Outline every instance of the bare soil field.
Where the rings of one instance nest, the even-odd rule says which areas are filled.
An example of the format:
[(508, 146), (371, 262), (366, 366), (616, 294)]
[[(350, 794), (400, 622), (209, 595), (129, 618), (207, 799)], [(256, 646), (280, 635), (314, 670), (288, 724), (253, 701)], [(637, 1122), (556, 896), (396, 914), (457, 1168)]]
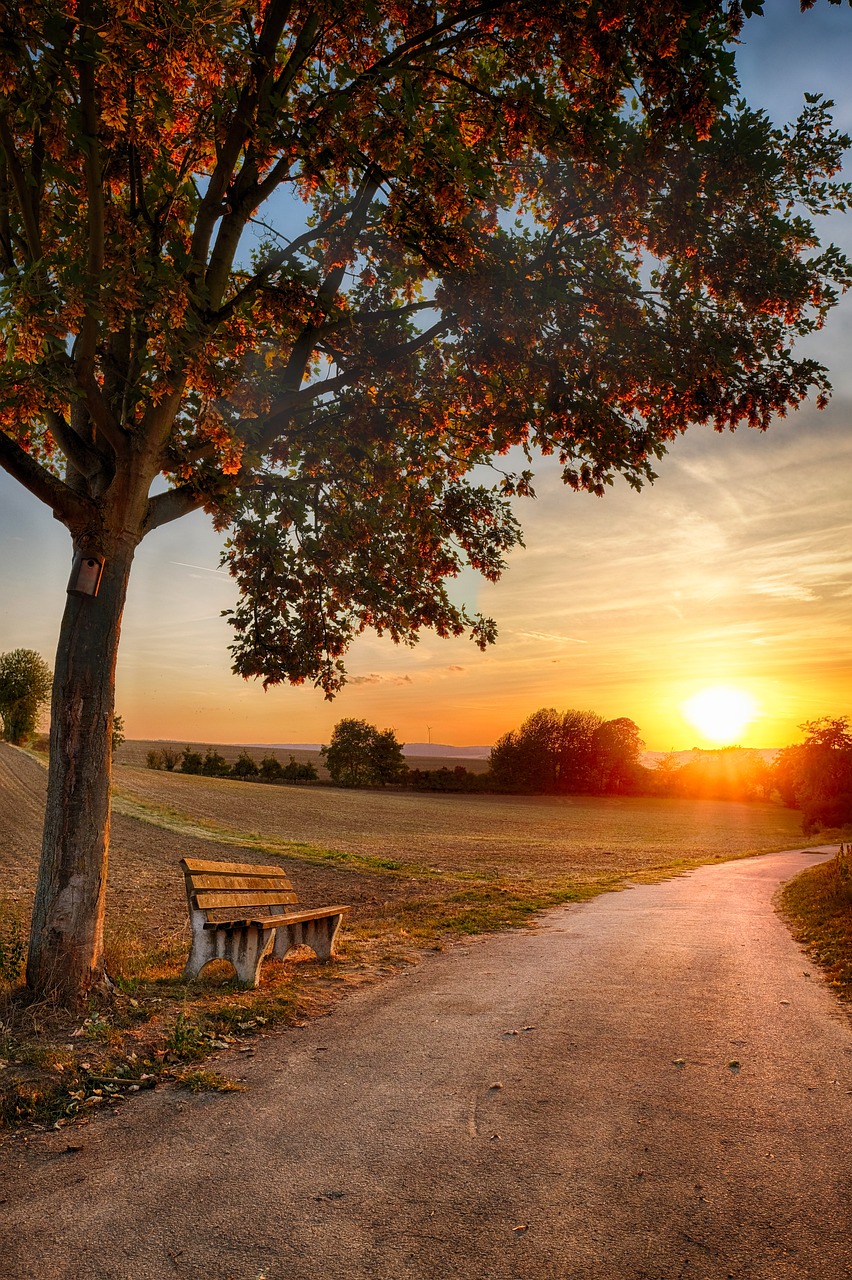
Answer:
[(799, 814), (776, 805), (646, 798), (453, 795), (323, 787), (275, 786), (139, 769), (128, 765), (115, 769), (116, 793), (149, 809), (152, 817), (187, 816), (221, 833), (250, 835), (258, 841), (305, 843), (370, 858), (389, 859), (442, 872), (514, 877), (573, 876), (583, 880), (651, 870), (786, 848), (802, 840)]

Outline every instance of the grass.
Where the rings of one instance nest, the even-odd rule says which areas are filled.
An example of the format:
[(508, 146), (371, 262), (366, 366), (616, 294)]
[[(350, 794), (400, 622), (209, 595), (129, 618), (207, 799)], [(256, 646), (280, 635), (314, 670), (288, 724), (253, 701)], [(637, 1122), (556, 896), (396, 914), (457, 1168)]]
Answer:
[[(114, 812), (147, 824), (114, 836), (115, 847), (105, 936), (106, 965), (117, 989), (75, 1017), (46, 1004), (27, 1007), (17, 989), (23, 956), (27, 881), (16, 865), (17, 896), (0, 901), (0, 1123), (11, 1129), (84, 1124), (93, 1112), (115, 1109), (133, 1094), (166, 1080), (190, 1089), (239, 1087), (203, 1064), (212, 1054), (229, 1050), (235, 1055), (276, 1027), (299, 1025), (328, 1011), (349, 989), (378, 979), (465, 935), (528, 926), (542, 909), (677, 874), (706, 863), (802, 845), (797, 814), (774, 806), (619, 798), (451, 796), (394, 792), (351, 792), (328, 787), (277, 787), (154, 772), (129, 765), (118, 768)], [(259, 989), (247, 991), (233, 983), (228, 965), (190, 984), (180, 978), (190, 937), (177, 862), (191, 840), (215, 850), (211, 855), (241, 861), (284, 861), (307, 901), (353, 901), (336, 963), (322, 966), (311, 957), (265, 962)], [(111, 914), (109, 903), (118, 899), (123, 909)]]
[(825, 971), (827, 978), (842, 1000), (852, 1001), (852, 857), (847, 846), (841, 845), (841, 849), (833, 859), (808, 869), (784, 886), (780, 898), (780, 906), (796, 939), (804, 945), (811, 958)]

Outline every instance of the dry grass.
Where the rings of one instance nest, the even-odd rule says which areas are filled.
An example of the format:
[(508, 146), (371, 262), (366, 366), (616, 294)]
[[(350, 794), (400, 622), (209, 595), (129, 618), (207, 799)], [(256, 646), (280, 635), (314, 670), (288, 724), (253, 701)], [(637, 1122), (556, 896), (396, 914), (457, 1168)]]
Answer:
[(392, 791), (354, 791), (323, 787), (280, 787), (149, 771), (128, 766), (115, 771), (116, 792), (126, 811), (167, 826), (173, 824), (220, 839), (246, 840), (298, 856), (310, 856), (310, 848), (336, 851), (374, 866), (395, 863), (416, 871), (520, 878), (571, 875), (579, 882), (781, 849), (802, 843), (799, 815), (780, 806), (647, 798), (545, 797), (428, 794)]
[(813, 960), (825, 970), (827, 978), (842, 999), (852, 1002), (852, 880), (848, 854), (839, 853), (835, 858), (810, 868), (785, 885), (780, 896), (780, 906), (797, 940), (803, 944)]
[[(76, 1017), (48, 1006), (25, 1006), (14, 993), (15, 973), (10, 971), (0, 999), (0, 1059), (4, 1091), (0, 1119), (7, 1127), (76, 1123), (163, 1078), (183, 1079), (188, 1087), (208, 1087), (188, 1067), (229, 1044), (266, 1034), (273, 1025), (298, 1023), (328, 1010), (347, 991), (397, 969), (465, 934), (526, 925), (542, 908), (682, 871), (701, 863), (800, 845), (797, 814), (772, 806), (642, 799), (540, 798), (345, 791), (330, 787), (277, 787), (156, 772), (128, 764), (118, 766), (107, 905), (106, 956), (118, 991)], [(187, 985), (180, 976), (190, 941), (178, 859), (189, 855), (263, 863), (283, 857), (305, 903), (352, 902), (338, 961), (327, 967), (305, 957), (265, 963), (260, 989), (245, 992), (223, 972)], [(0, 866), (8, 896), (0, 905), (0, 934), (14, 970), (14, 921), (25, 921), (35, 878), (45, 770), (6, 747), (0, 753)]]

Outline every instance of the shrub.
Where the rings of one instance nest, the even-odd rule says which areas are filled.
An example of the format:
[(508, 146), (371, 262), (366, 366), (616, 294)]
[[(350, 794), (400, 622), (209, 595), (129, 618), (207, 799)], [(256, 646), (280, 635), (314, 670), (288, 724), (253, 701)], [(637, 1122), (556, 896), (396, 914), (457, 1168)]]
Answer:
[(202, 765), (201, 771), (204, 776), (213, 777), (226, 777), (230, 772), (230, 768), (225, 758), (211, 747), (208, 747)]
[(188, 746), (183, 750), (180, 768), (183, 773), (200, 775), (203, 772), (204, 760), (200, 753), (192, 750)]
[(292, 754), (288, 763), (283, 769), (281, 775), (283, 781), (294, 782), (314, 781), (319, 776), (312, 762), (299, 763)]
[(164, 767), (164, 757), (163, 752), (156, 750), (149, 750), (146, 754), (146, 767), (153, 770), (162, 770)]
[(259, 775), (259, 770), (256, 763), (245, 749), (240, 754), (237, 760), (230, 770), (232, 776), (237, 779), (246, 780), (255, 778)]
[(169, 771), (173, 771), (181, 757), (179, 752), (171, 748), (163, 748), (161, 753), (163, 764), (163, 768)]
[(266, 782), (277, 782), (281, 780), (284, 772), (282, 765), (274, 755), (267, 755), (262, 760), (260, 765), (259, 772), (261, 779)]

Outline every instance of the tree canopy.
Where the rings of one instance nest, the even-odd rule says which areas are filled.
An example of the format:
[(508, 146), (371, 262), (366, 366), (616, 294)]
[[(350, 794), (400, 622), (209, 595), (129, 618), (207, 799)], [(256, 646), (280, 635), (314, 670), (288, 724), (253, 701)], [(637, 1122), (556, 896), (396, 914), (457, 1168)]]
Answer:
[[(235, 670), (267, 680), (314, 680), (330, 694), (343, 682), (343, 652), (364, 625), (408, 641), (424, 626), (489, 642), (494, 625), (452, 603), (444, 584), (467, 562), (494, 579), (520, 532), (507, 498), (532, 488), (524, 453), (556, 454), (568, 485), (600, 493), (618, 471), (640, 486), (669, 442), (691, 423), (767, 427), (772, 415), (827, 387), (823, 369), (790, 353), (790, 338), (820, 325), (849, 269), (835, 249), (820, 250), (807, 215), (846, 201), (847, 191), (832, 184), (845, 141), (832, 130), (826, 103), (812, 95), (799, 124), (782, 130), (738, 99), (731, 42), (757, 0), (507, 2), (355, 4), (191, 0), (182, 6), (86, 0), (75, 9), (45, 0), (6, 7), (0, 66), (0, 273), (0, 462), (44, 500), (89, 549), (103, 549), (118, 532), (112, 500), (133, 490), (132, 539), (199, 505), (232, 532), (226, 557), (242, 594), (232, 614)], [(149, 499), (149, 481), (161, 472), (170, 489)], [(478, 482), (482, 464), (498, 466), (497, 485)]]
[(499, 788), (521, 792), (618, 794), (631, 792), (640, 788), (643, 772), (640, 761), (643, 745), (638, 727), (628, 718), (606, 720), (595, 712), (570, 710), (561, 713), (552, 708), (544, 708), (530, 715), (518, 729), (503, 735), (493, 747), (489, 760), (489, 780)]
[(852, 727), (848, 716), (826, 716), (800, 725), (805, 737), (803, 743), (787, 747), (780, 752), (773, 765), (773, 778), (782, 798), (787, 805), (802, 809), (803, 828), (808, 832), (824, 827), (839, 827), (852, 821)]
[(268, 683), (313, 681), (330, 696), (342, 686), (347, 647), (366, 626), (408, 643), (424, 628), (490, 643), (495, 624), (455, 602), (447, 586), (467, 565), (496, 580), (520, 534), (512, 499), (533, 492), (533, 456), (553, 455), (568, 486), (601, 494), (617, 475), (640, 487), (667, 446), (692, 423), (763, 428), (811, 391), (824, 404), (827, 374), (815, 360), (794, 355), (792, 341), (820, 326), (850, 271), (837, 249), (820, 247), (810, 217), (847, 204), (850, 191), (834, 180), (848, 140), (833, 129), (828, 103), (811, 94), (796, 125), (781, 128), (740, 100), (732, 49), (744, 17), (761, 11), (759, 0), (460, 0), (439, 7), (430, 0), (188, 0), (180, 5), (151, 0), (11, 0), (0, 19), (0, 463), (68, 527), (76, 556), (97, 570), (87, 586), (75, 575), (57, 646), (43, 857), (34, 911), (27, 982), (42, 994), (58, 981), (79, 995), (100, 979), (115, 665), (122, 612), (135, 547), (161, 525), (202, 507), (229, 536), (225, 556), (241, 593), (232, 613), (234, 670)]
[(42, 709), (50, 697), (52, 673), (46, 662), (35, 650), (17, 649), (0, 655), (0, 715), (3, 725), (3, 736), (13, 744), (21, 744), (34, 733)]
[(383, 786), (400, 780), (406, 771), (401, 745), (391, 729), (381, 731), (375, 726), (364, 720), (353, 718), (344, 718), (335, 725), (330, 744), (321, 748), (325, 764), (333, 781), (345, 786)]

